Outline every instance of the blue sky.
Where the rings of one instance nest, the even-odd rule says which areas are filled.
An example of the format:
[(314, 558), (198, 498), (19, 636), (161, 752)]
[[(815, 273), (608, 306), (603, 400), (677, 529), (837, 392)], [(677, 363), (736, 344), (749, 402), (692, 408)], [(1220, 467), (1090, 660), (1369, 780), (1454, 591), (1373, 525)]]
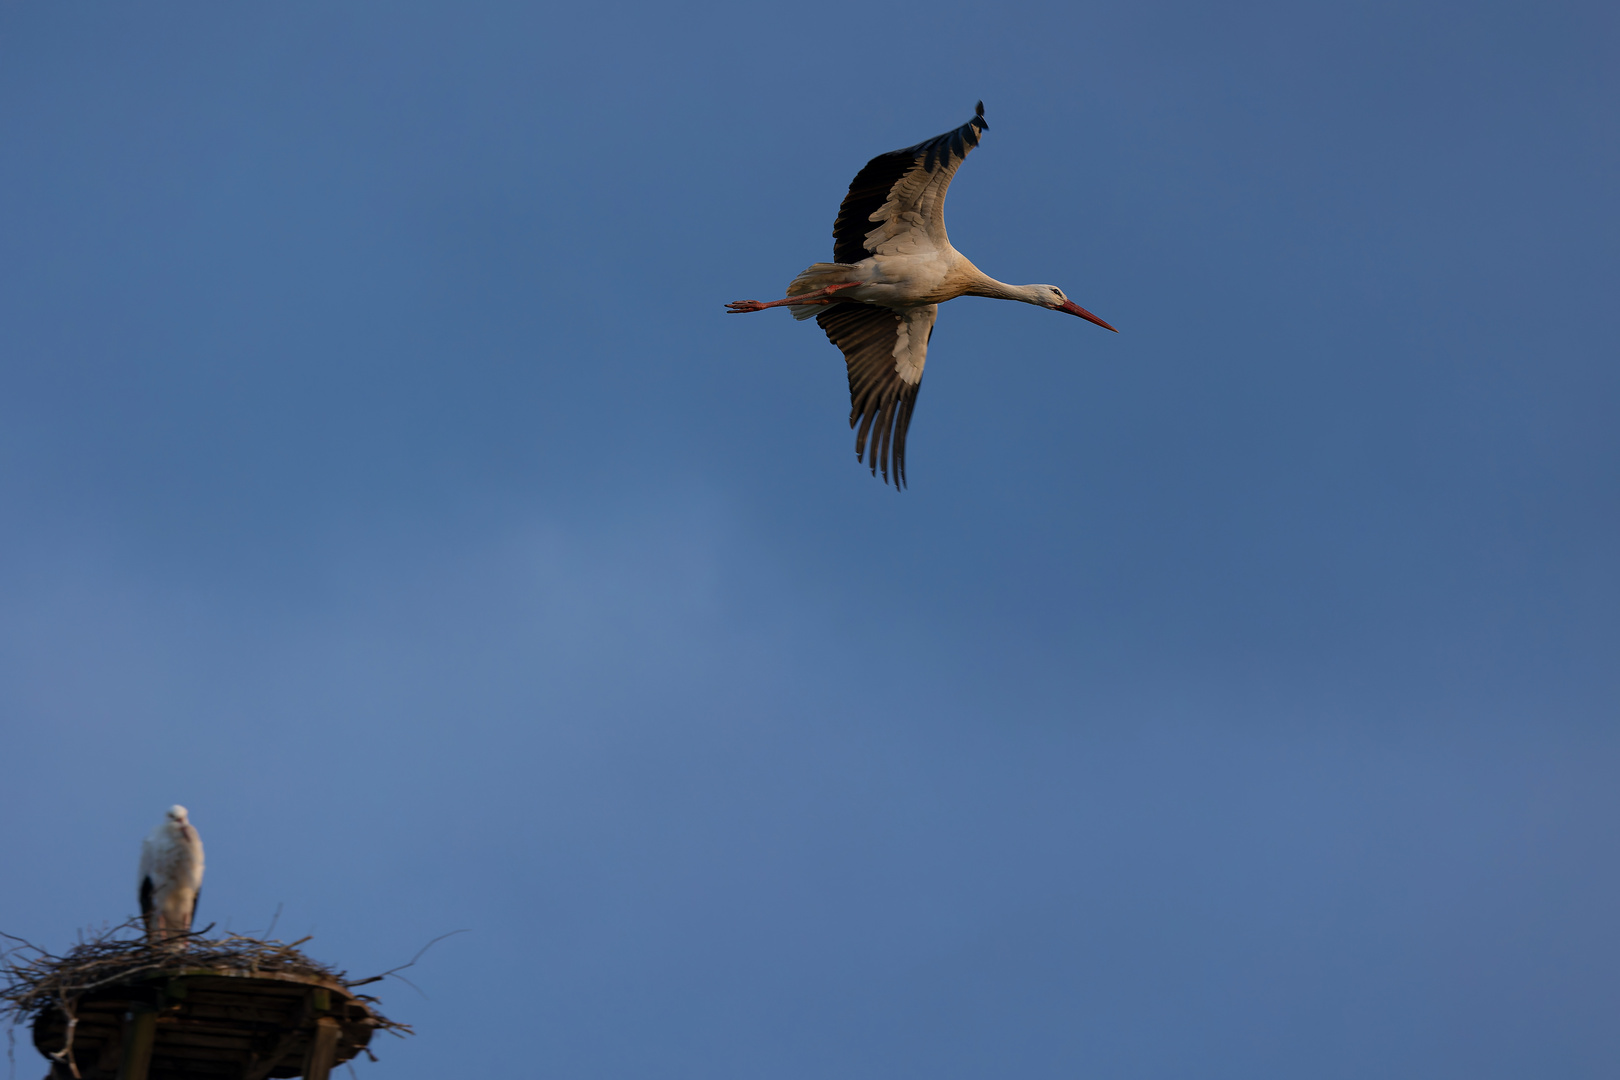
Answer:
[[(50, 946), (133, 910), (137, 844), (172, 801), (188, 804), (209, 848), (203, 921), (303, 937), (318, 957), (369, 975), (456, 928), (384, 1002), (420, 1033), (359, 1072), (408, 1079), (477, 1070), (565, 1077), (1611, 1077), (1618, 1065), (1620, 509), (1616, 501), (1616, 13), (1604, 4), (610, 6), (392, 3), (0, 6), (0, 522), (1, 928)], [(803, 265), (829, 257), (837, 201), (864, 160), (963, 123), (982, 97), (991, 127), (951, 192), (952, 241), (996, 278), (1057, 284), (1122, 334), (1015, 304), (963, 298), (941, 310), (899, 496), (854, 462), (841, 358), (812, 325), (722, 313), (726, 300), (775, 297)]]

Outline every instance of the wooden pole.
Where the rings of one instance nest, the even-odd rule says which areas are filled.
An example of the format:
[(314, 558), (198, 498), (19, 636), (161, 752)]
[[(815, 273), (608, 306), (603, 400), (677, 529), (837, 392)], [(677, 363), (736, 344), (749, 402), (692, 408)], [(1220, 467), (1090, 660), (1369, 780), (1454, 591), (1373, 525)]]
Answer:
[(150, 1005), (132, 1003), (123, 1025), (123, 1052), (117, 1080), (147, 1080), (156, 1031), (157, 1010)]
[(341, 1026), (338, 1020), (332, 1017), (322, 1017), (317, 1020), (303, 1072), (303, 1080), (328, 1080), (335, 1059), (337, 1046), (341, 1033)]
[(311, 1018), (330, 1010), (330, 992), (323, 988), (312, 988), (299, 1005), (287, 1015), (283, 1033), (278, 1041), (266, 1052), (250, 1055), (242, 1074), (242, 1080), (265, 1080), (302, 1036), (305, 1023)]

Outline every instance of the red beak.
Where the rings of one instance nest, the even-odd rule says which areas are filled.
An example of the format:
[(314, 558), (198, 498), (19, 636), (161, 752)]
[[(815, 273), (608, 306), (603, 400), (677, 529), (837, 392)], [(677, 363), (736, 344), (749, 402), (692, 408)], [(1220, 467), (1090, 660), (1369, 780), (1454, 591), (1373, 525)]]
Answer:
[(1080, 317), (1106, 329), (1117, 333), (1118, 331), (1105, 321), (1077, 305), (1071, 300), (1066, 300), (1062, 305), (1055, 309)]

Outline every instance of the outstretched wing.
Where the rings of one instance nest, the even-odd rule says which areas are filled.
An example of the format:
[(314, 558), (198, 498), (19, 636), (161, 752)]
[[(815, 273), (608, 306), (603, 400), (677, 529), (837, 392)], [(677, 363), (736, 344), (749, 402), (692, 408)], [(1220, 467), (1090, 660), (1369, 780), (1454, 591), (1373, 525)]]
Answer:
[(957, 129), (902, 150), (883, 154), (869, 161), (850, 185), (834, 226), (834, 262), (856, 263), (874, 254), (908, 254), (948, 245), (943, 218), (944, 199), (954, 173), (988, 127), (980, 101), (974, 118)]
[(870, 436), (870, 467), (875, 477), (881, 467), (885, 483), (893, 473), (896, 489), (905, 487), (905, 439), (919, 389), (929, 341), (937, 314), (937, 304), (901, 311), (859, 303), (834, 303), (816, 316), (818, 323), (846, 358), (851, 400), (850, 427), (858, 427), (856, 442), (857, 459), (865, 461)]

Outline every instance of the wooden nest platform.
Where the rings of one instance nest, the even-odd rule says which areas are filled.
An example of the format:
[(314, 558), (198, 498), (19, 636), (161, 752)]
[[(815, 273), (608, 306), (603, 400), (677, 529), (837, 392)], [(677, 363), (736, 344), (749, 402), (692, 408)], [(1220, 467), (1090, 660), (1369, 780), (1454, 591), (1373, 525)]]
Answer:
[(3, 970), (10, 982), (0, 989), (0, 1013), (15, 1022), (32, 1017), (33, 1045), (53, 1063), (47, 1080), (265, 1080), (296, 1077), (325, 1080), (333, 1067), (365, 1052), (376, 1030), (408, 1035), (410, 1028), (379, 1015), (373, 998), (355, 993), (353, 987), (372, 979), (353, 981), (303, 955), (293, 945), (236, 936), (212, 942), (194, 934), (157, 946), (140, 939), (114, 939), (114, 931), (80, 945), (61, 958), (40, 952), (20, 963), (14, 949)]

